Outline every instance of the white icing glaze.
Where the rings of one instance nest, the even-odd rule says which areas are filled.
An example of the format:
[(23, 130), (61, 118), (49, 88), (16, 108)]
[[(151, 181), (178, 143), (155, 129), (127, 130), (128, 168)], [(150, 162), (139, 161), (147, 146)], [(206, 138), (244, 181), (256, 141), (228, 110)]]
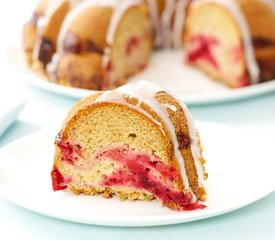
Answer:
[(82, 2), (86, 0), (69, 0), (70, 7), (73, 8)]
[[(83, 11), (91, 7), (108, 7), (113, 9), (111, 20), (108, 29), (106, 37), (106, 43), (110, 45), (112, 44), (114, 35), (121, 18), (128, 9), (133, 6), (143, 2), (140, 0), (115, 0), (117, 1), (111, 0), (88, 0), (86, 1), (75, 1), (79, 4), (74, 4), (74, 6), (67, 16), (66, 16), (62, 25), (60, 31), (57, 42), (57, 50), (55, 54), (60, 55), (63, 50), (63, 45), (66, 35), (71, 24), (81, 13)], [(104, 49), (103, 64), (104, 68), (108, 62), (108, 57), (110, 53), (109, 46)], [(58, 61), (54, 61), (50, 63), (49, 71), (54, 73), (57, 68)], [(60, 59), (57, 56), (56, 59)]]
[[(142, 4), (143, 2), (140, 0), (115, 0), (117, 1), (110, 1), (115, 3), (113, 7), (113, 11), (109, 27), (108, 28), (106, 39), (107, 46), (105, 47), (104, 52), (103, 60), (102, 65), (103, 63), (103, 68), (106, 68), (107, 65), (109, 60), (110, 52), (110, 47), (113, 43), (114, 38), (116, 30), (119, 24), (121, 19), (125, 13), (129, 8), (133, 6)], [(105, 0), (104, 1), (100, 0), (100, 1), (104, 2)], [(107, 0), (109, 2), (110, 0)]]
[(148, 0), (147, 2), (149, 7), (151, 23), (153, 29), (155, 34), (155, 46), (160, 47), (161, 45), (161, 32), (160, 19), (158, 15), (158, 7), (157, 0)]
[(171, 21), (172, 21), (173, 14), (175, 9), (175, 4), (176, 6), (175, 0), (166, 0), (165, 3), (165, 8), (163, 14), (162, 12), (161, 21), (161, 27), (162, 43), (163, 47), (167, 48), (171, 47), (171, 43), (172, 29), (171, 30), (172, 25)]
[(103, 68), (106, 69), (110, 58), (111, 51), (110, 47), (105, 47), (104, 52), (102, 64)]
[(263, 3), (267, 5), (268, 5), (269, 8), (272, 9), (273, 12), (275, 12), (275, 0), (262, 0)]
[(56, 73), (55, 75), (57, 68), (58, 64), (60, 60), (60, 54), (56, 53), (54, 53), (52, 57), (51, 62), (49, 62), (46, 66), (46, 71), (49, 75), (51, 79), (55, 80), (56, 78)]
[(64, 1), (65, 0), (58, 0), (56, 1), (52, 0), (48, 0), (46, 6), (44, 14), (38, 18), (37, 25), (36, 24), (37, 31), (39, 35), (42, 35), (45, 27), (50, 19), (50, 18), (53, 14), (60, 6)]
[(176, 112), (177, 110), (177, 109), (174, 105), (166, 104), (162, 104), (166, 109), (170, 109), (171, 111)]
[(119, 24), (121, 18), (127, 9), (133, 6), (141, 3), (141, 1), (139, 0), (115, 0), (117, 1), (111, 0), (88, 0), (83, 2), (78, 5), (67, 15), (61, 28), (59, 37), (58, 38), (58, 50), (62, 50), (63, 43), (67, 33), (70, 25), (75, 18), (83, 11), (91, 7), (109, 7), (113, 9), (113, 11), (111, 19), (106, 38), (106, 40), (108, 44), (112, 44), (114, 34), (118, 24)]
[[(175, 129), (167, 111), (167, 107), (173, 111), (177, 110), (175, 106), (168, 104), (162, 104), (155, 99), (155, 94), (160, 91), (163, 91), (163, 89), (157, 85), (144, 81), (139, 82), (125, 85), (112, 91), (107, 91), (102, 94), (95, 102), (99, 102), (106, 101), (120, 103), (129, 105), (129, 107), (134, 108), (144, 114), (148, 117), (155, 123), (159, 125), (163, 125), (157, 121), (149, 114), (141, 108), (140, 103), (144, 102), (146, 104), (154, 110), (161, 118), (168, 129), (172, 138), (175, 155), (180, 167), (181, 175), (186, 189), (187, 189), (191, 192), (193, 197), (193, 201), (195, 201), (196, 197), (190, 188), (188, 179), (185, 168), (184, 160), (182, 155), (179, 149), (179, 145), (175, 131)], [(203, 167), (199, 159), (201, 156), (200, 150), (198, 144), (199, 139), (196, 133), (196, 128), (193, 120), (187, 108), (184, 104), (181, 104), (186, 116), (189, 128), (189, 133), (191, 140), (191, 149), (195, 163), (196, 170), (198, 175), (198, 180), (200, 187), (203, 183), (204, 178), (203, 175)], [(126, 94), (135, 98), (139, 99), (139, 103), (134, 106), (126, 102), (123, 97)], [(165, 132), (162, 130), (163, 134)]]
[[(108, 29), (106, 40), (108, 42), (106, 43), (111, 45), (113, 43), (113, 39), (118, 25), (120, 22), (121, 18), (128, 9), (133, 6), (142, 4), (142, 1), (140, 0), (115, 0), (117, 1), (112, 1), (116, 3), (112, 16), (109, 28)], [(104, 0), (105, 1), (107, 0)]]
[[(159, 15), (158, 10), (159, 4), (158, 6), (157, 0), (148, 0), (147, 2), (149, 7), (150, 13), (151, 23), (155, 32), (155, 46), (158, 47), (170, 48), (172, 46), (177, 48), (181, 47), (181, 36), (183, 28), (185, 17), (185, 13), (184, 11), (188, 0), (165, 0), (165, 7), (160, 17)], [(175, 13), (175, 19), (173, 23), (172, 22), (173, 16)]]
[[(198, 178), (198, 180), (199, 186), (203, 186), (204, 178), (204, 171), (203, 166), (200, 159), (202, 158), (201, 151), (199, 145), (199, 137), (197, 133), (197, 128), (194, 121), (192, 116), (187, 107), (180, 99), (168, 90), (166, 88), (165, 90), (167, 93), (175, 98), (181, 106), (183, 110), (188, 124), (188, 128), (189, 136), (191, 140), (191, 150), (195, 165)], [(170, 107), (169, 108), (172, 110)]]
[[(127, 102), (124, 97), (125, 95), (123, 92), (111, 90), (107, 90), (109, 91), (106, 91), (100, 96), (95, 100), (94, 99), (93, 103), (102, 102), (113, 102), (122, 104), (127, 105), (132, 108), (134, 108), (146, 116), (151, 120), (157, 125), (162, 126), (162, 124), (151, 116), (151, 115), (141, 108), (140, 103), (139, 103), (135, 106), (132, 105)], [(164, 134), (164, 132), (162, 129), (162, 133)]]
[(191, 148), (192, 154), (194, 161), (197, 173), (199, 186), (203, 186), (204, 178), (204, 172), (203, 167), (200, 160), (202, 157), (200, 148), (198, 147), (199, 145), (199, 138), (197, 134), (197, 129), (194, 121), (192, 117), (192, 116), (188, 110), (186, 105), (184, 104), (179, 100), (178, 100), (180, 103), (184, 111), (186, 119), (187, 119), (188, 126), (190, 139), (191, 139)]
[(178, 0), (177, 4), (176, 2), (175, 13), (175, 18), (173, 28), (173, 42), (174, 48), (180, 48), (182, 45), (182, 34), (184, 26), (185, 20), (185, 10), (189, 0)]
[[(41, 44), (41, 36), (43, 36), (43, 34), (45, 27), (48, 23), (51, 17), (66, 0), (48, 0), (47, 2), (45, 11), (43, 15), (39, 17), (38, 21), (37, 22), (36, 29), (39, 36), (35, 44), (33, 52), (33, 59), (36, 60), (38, 59), (38, 56)], [(70, 8), (71, 9), (78, 5), (81, 2), (85, 0), (68, 0)]]
[(38, 36), (39, 36), (35, 43), (35, 45), (33, 51), (33, 58), (35, 61), (38, 60), (38, 57), (41, 44), (41, 39), (43, 35), (45, 27), (48, 23), (51, 17), (57, 10), (64, 1), (65, 0), (55, 0), (57, 1), (52, 0), (48, 0), (46, 5), (44, 14), (38, 18), (36, 29)]
[(90, 7), (99, 6), (109, 7), (113, 7), (114, 3), (112, 4), (111, 2), (113, 1), (108, 1), (90, 0), (86, 0), (88, 1), (84, 1), (79, 4), (70, 11), (65, 18), (60, 30), (57, 43), (57, 52), (60, 53), (63, 51), (63, 45), (66, 35), (71, 24), (81, 13), (83, 11)]
[(232, 15), (239, 27), (241, 34), (242, 37), (245, 54), (247, 66), (247, 68), (250, 78), (251, 84), (255, 84), (259, 82), (259, 75), (260, 71), (254, 55), (254, 50), (251, 37), (250, 31), (245, 17), (241, 10), (239, 5), (238, 4), (235, 0), (195, 0), (192, 2), (192, 6), (196, 6), (199, 4), (204, 4), (208, 2), (215, 2), (224, 6)]
[(40, 47), (41, 43), (41, 38), (38, 38), (35, 43), (33, 50), (32, 57), (33, 60), (36, 61), (38, 60)]

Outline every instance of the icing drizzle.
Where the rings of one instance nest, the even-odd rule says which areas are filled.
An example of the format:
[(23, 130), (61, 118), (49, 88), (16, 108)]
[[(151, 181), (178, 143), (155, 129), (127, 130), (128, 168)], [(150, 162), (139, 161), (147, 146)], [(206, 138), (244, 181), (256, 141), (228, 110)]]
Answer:
[(224, 6), (232, 15), (239, 27), (241, 34), (244, 48), (247, 66), (248, 71), (250, 78), (251, 84), (255, 84), (259, 82), (259, 75), (260, 71), (254, 55), (254, 50), (251, 38), (250, 30), (245, 17), (241, 10), (239, 5), (238, 4), (235, 0), (194, 0), (192, 3), (192, 7), (209, 2), (215, 2)]
[(63, 45), (66, 35), (71, 24), (81, 12), (88, 8), (97, 7), (108, 7), (113, 10), (112, 15), (108, 29), (106, 37), (106, 41), (107, 45), (104, 50), (103, 63), (103, 67), (106, 67), (108, 62), (110, 51), (110, 45), (112, 45), (114, 37), (116, 30), (121, 18), (128, 9), (133, 6), (141, 4), (143, 2), (140, 0), (115, 0), (117, 1), (111, 0), (88, 0), (79, 3), (67, 14), (61, 27), (57, 42), (57, 50), (53, 57), (54, 61), (51, 62), (47, 68), (48, 73), (50, 74), (54, 73), (57, 68), (58, 63), (60, 58), (60, 55), (63, 51)]
[(182, 36), (183, 28), (184, 28), (186, 8), (189, 1), (190, 0), (178, 0), (177, 4), (176, 2), (175, 18), (173, 28), (173, 42), (174, 48), (180, 48), (182, 45)]
[(162, 29), (161, 27), (162, 37), (163, 47), (166, 48), (172, 47), (171, 46), (171, 40), (172, 32), (171, 25), (172, 17), (175, 10), (175, 4), (176, 6), (175, 0), (166, 0), (165, 3), (165, 8), (163, 13), (162, 14), (161, 19), (161, 23)]
[(42, 41), (42, 35), (43, 37), (45, 27), (48, 23), (51, 17), (54, 13), (60, 6), (64, 1), (65, 0), (58, 0), (56, 1), (52, 0), (48, 0), (45, 7), (44, 14), (39, 17), (37, 22), (36, 29), (38, 36), (39, 36), (35, 43), (33, 51), (33, 59), (36, 60), (38, 59), (39, 52)]
[[(82, 11), (90, 7), (109, 7), (113, 9), (111, 20), (107, 31), (106, 40), (107, 45), (104, 50), (103, 63), (102, 62), (104, 68), (107, 66), (111, 50), (110, 47), (113, 42), (114, 35), (121, 18), (127, 9), (135, 5), (142, 4), (142, 0), (88, 0), (84, 1), (80, 0), (69, 0), (72, 10), (67, 15), (61, 27), (57, 42), (57, 50), (53, 57), (53, 61), (47, 66), (47, 70), (50, 75), (56, 70), (60, 57), (62, 50), (65, 37), (71, 23)], [(177, 48), (181, 47), (181, 39), (185, 17), (185, 9), (189, 1), (190, 0), (165, 0), (165, 8), (161, 16), (158, 16), (158, 5), (157, 0), (149, 0), (147, 1), (150, 11), (150, 15), (152, 24), (156, 31), (156, 38), (155, 36), (156, 45), (160, 45), (166, 47), (171, 47), (171, 45)], [(240, 29), (243, 42), (244, 49), (248, 72), (253, 85), (259, 81), (259, 67), (255, 59), (251, 36), (247, 22), (238, 4), (235, 0), (195, 0), (190, 4), (193, 6), (207, 2), (216, 2), (226, 7), (236, 21)], [(41, 34), (51, 15), (64, 0), (55, 1), (49, 0), (47, 4), (45, 12), (43, 16), (39, 18), (37, 25), (37, 31)], [(33, 58), (37, 60), (40, 42), (38, 38), (34, 48)], [(262, 1), (275, 11), (275, 2), (272, 0), (264, 0)], [(174, 20), (172, 23), (173, 15), (174, 13)]]
[[(165, 7), (160, 17), (158, 12), (159, 12), (157, 0), (148, 0), (147, 2), (149, 7), (151, 20), (151, 23), (155, 32), (155, 46), (158, 47), (170, 48), (172, 47), (176, 48), (180, 48), (182, 44), (181, 43), (181, 38), (184, 24), (185, 20), (185, 9), (189, 1), (190, 0), (165, 0)], [(174, 22), (173, 20), (174, 15)]]
[(155, 46), (160, 47), (161, 45), (161, 32), (160, 30), (161, 28), (159, 20), (158, 11), (158, 6), (156, 0), (148, 0), (147, 3), (149, 7), (150, 13), (150, 17), (152, 26), (155, 32)]
[(275, 1), (273, 0), (262, 0), (263, 3), (267, 5), (268, 5), (269, 8), (272, 9), (273, 12), (275, 12)]
[[(163, 89), (156, 85), (145, 81), (138, 81), (140, 82), (125, 85), (116, 89), (117, 90), (106, 91), (93, 102), (112, 102), (129, 105), (132, 108), (134, 108), (152, 120), (156, 124), (160, 126), (162, 125), (162, 123), (153, 118), (151, 115), (141, 108), (140, 104), (143, 102), (155, 111), (161, 118), (167, 127), (169, 131), (172, 138), (175, 156), (179, 164), (182, 178), (186, 189), (187, 189), (191, 192), (193, 197), (194, 202), (196, 198), (190, 187), (186, 171), (183, 157), (179, 149), (179, 143), (176, 135), (174, 126), (171, 120), (167, 111), (167, 107), (175, 111), (175, 107), (167, 104), (162, 104), (155, 99), (155, 96), (157, 92), (163, 91)], [(201, 155), (200, 150), (198, 144), (199, 139), (198, 138), (195, 125), (193, 120), (186, 106), (179, 101), (183, 109), (188, 123), (189, 131), (189, 135), (191, 139), (191, 149), (198, 177), (199, 186), (202, 186), (204, 178), (203, 174), (203, 167), (200, 161)], [(138, 99), (139, 103), (133, 106), (128, 103), (124, 98), (125, 94)], [(162, 128), (163, 135), (164, 132)]]

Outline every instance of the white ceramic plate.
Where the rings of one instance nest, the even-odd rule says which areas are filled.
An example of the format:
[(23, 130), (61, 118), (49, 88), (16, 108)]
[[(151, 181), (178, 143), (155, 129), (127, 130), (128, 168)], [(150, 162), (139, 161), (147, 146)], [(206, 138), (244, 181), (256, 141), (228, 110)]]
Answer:
[[(147, 69), (141, 73), (129, 79), (129, 82), (133, 82), (141, 80), (148, 80), (159, 84), (178, 95), (186, 104), (191, 105), (205, 104), (229, 101), (237, 100), (256, 96), (268, 93), (275, 90), (275, 81), (271, 81), (238, 89), (231, 89), (216, 81), (209, 79), (206, 75), (195, 69), (184, 64), (184, 58), (181, 51), (164, 50), (154, 53)], [(34, 73), (28, 69), (25, 63), (22, 51), (18, 48), (11, 48), (8, 52), (8, 60), (16, 67), (15, 71), (23, 70), (24, 76), (21, 71), (20, 74), (23, 80), (32, 85), (39, 88), (62, 95), (75, 98), (81, 98), (90, 94), (95, 91), (61, 86), (47, 81), (40, 76)]]
[(17, 95), (10, 94), (10, 92), (6, 94), (2, 92), (0, 96), (0, 136), (4, 133), (7, 128), (15, 121), (18, 115), (25, 105), (26, 102), (24, 98)]
[(176, 212), (160, 206), (156, 200), (149, 203), (138, 201), (133, 202), (127, 201), (122, 202), (115, 197), (111, 199), (105, 199), (100, 196), (94, 196), (74, 195), (68, 192), (52, 192), (50, 174), (53, 161), (53, 148), (54, 136), (53, 132), (41, 132), (14, 142), (0, 150), (0, 195), (14, 203), (36, 212), (57, 218), (82, 223), (113, 226), (152, 226), (188, 222), (211, 217), (226, 213), (245, 206), (262, 198), (273, 191), (275, 187), (273, 150), (274, 142), (267, 138), (261, 138), (260, 142), (255, 139), (255, 135), (249, 135), (245, 132), (238, 129), (225, 126), (207, 123), (198, 123), (200, 130), (209, 176), (206, 187), (208, 193), (207, 208), (202, 210), (180, 212)]

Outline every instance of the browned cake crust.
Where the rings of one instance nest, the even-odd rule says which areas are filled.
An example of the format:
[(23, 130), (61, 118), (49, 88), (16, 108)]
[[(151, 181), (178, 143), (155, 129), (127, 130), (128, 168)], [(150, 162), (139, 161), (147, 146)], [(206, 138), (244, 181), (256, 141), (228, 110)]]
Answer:
[[(57, 41), (64, 19), (74, 8), (68, 0), (61, 0), (58, 8), (51, 15), (42, 33), (38, 33), (38, 20), (45, 15), (49, 7), (48, 0), (41, 0), (34, 13), (31, 20), (26, 24), (23, 30), (23, 44), (27, 62), (33, 70), (42, 74), (50, 80), (60, 84), (74, 87), (99, 90), (112, 89), (125, 83), (129, 77), (141, 71), (146, 67), (150, 57), (154, 40), (157, 47), (170, 47), (174, 44), (180, 47), (181, 43), (175, 43), (174, 25), (180, 0), (167, 1), (163, 0), (155, 0), (157, 24), (149, 21), (153, 19), (149, 0), (144, 0), (143, 4), (135, 4), (124, 13), (118, 25), (111, 44), (106, 41), (114, 10), (113, 8), (94, 5), (83, 10), (71, 23), (59, 50), (57, 50)], [(243, 43), (241, 34), (232, 14), (224, 8), (219, 1), (210, 2), (206, 1), (204, 5), (195, 10), (192, 7), (197, 1), (186, 1), (185, 10), (187, 18), (184, 28), (176, 30), (182, 33), (182, 43), (187, 53), (194, 34), (204, 34), (213, 33), (215, 37), (219, 38), (224, 46), (219, 50), (214, 50), (212, 58), (218, 58), (217, 62), (210, 58), (210, 64), (203, 61), (194, 61), (195, 54), (187, 58), (187, 62), (201, 69), (213, 79), (221, 80), (231, 87), (243, 87), (255, 82), (250, 75), (244, 52), (240, 50)], [(236, 0), (236, 4), (240, 7), (249, 27), (254, 48), (255, 59), (260, 70), (259, 81), (267, 81), (275, 77), (275, 29), (273, 25), (275, 14), (271, 7), (265, 1), (257, 0)], [(211, 39), (205, 39), (215, 46), (215, 41), (211, 43)], [(59, 56), (52, 61), (54, 54)], [(234, 57), (237, 61), (232, 60), (232, 51)], [(235, 46), (235, 51), (230, 48)], [(218, 25), (216, 19), (220, 19)], [(171, 14), (167, 13), (172, 9)], [(210, 46), (202, 45), (207, 48)]]
[(264, 3), (260, 0), (250, 0), (252, 1), (239, 0), (242, 10), (247, 20), (250, 30), (254, 47), (255, 52), (255, 56), (260, 68), (261, 72), (260, 77), (261, 81), (265, 81), (270, 80), (275, 78), (275, 29), (274, 25), (275, 19), (275, 13), (269, 5)]
[[(180, 172), (179, 164), (175, 157), (171, 135), (166, 125), (157, 113), (144, 102), (140, 103), (140, 107), (149, 114), (150, 118), (134, 108), (138, 103), (138, 99), (124, 95), (123, 100), (128, 104), (120, 104), (112, 102), (98, 102), (97, 99), (101, 97), (103, 93), (97, 93), (86, 98), (77, 103), (70, 111), (63, 124), (62, 129), (59, 135), (56, 150), (53, 170), (57, 169), (63, 175), (69, 175), (76, 179), (79, 173), (66, 165), (62, 164), (62, 147), (59, 146), (60, 141), (68, 141), (81, 146), (85, 151), (84, 155), (89, 159), (95, 154), (104, 146), (115, 146), (118, 144), (126, 144), (131, 149), (139, 149), (139, 151), (158, 156), (161, 161), (168, 166), (173, 166), (177, 172)], [(189, 135), (187, 122), (185, 113), (180, 104), (171, 96), (164, 92), (160, 92), (155, 96), (158, 102), (175, 106), (177, 111), (169, 111), (169, 116), (175, 127), (175, 132), (179, 143), (179, 147), (183, 158), (190, 186), (198, 200), (206, 200), (206, 193), (204, 187), (198, 185), (198, 175), (195, 167), (190, 145), (191, 139)], [(154, 196), (148, 192), (123, 186), (117, 187), (84, 186), (83, 181), (88, 183), (89, 180), (96, 181), (101, 177), (100, 173), (105, 172), (111, 173), (116, 170), (113, 165), (107, 165), (102, 164), (97, 166), (97, 174), (93, 173), (89, 177), (81, 176), (81, 180), (67, 184), (67, 188), (77, 194), (81, 193), (90, 194), (103, 194), (104, 197), (110, 197), (115, 193), (121, 200), (128, 199), (132, 201), (137, 199), (150, 201)], [(171, 183), (174, 190), (186, 192), (182, 177), (181, 177)], [(172, 202), (165, 204), (173, 209), (179, 209), (178, 203)], [(201, 158), (201, 164), (204, 165), (205, 161)], [(162, 124), (158, 125), (151, 118)], [(205, 172), (205, 179), (207, 177)]]
[[(269, 4), (260, 0), (253, 0), (251, 1), (243, 0), (234, 1), (240, 9), (248, 26), (255, 56), (255, 61), (259, 68), (260, 72), (258, 80), (252, 80), (250, 76), (244, 77), (248, 71), (248, 60), (244, 58), (244, 53), (241, 53), (237, 47), (234, 54), (234, 45), (239, 46), (243, 44), (243, 37), (241, 34), (241, 27), (237, 24), (233, 15), (228, 11), (226, 6), (221, 2), (217, 1), (203, 2), (198, 7), (195, 0), (189, 9), (185, 31), (183, 37), (188, 51), (190, 44), (194, 36), (207, 36), (211, 38), (205, 39), (209, 42), (204, 42), (204, 50), (208, 51), (212, 47), (211, 56), (206, 51), (203, 61), (196, 61), (197, 55), (192, 53), (190, 63), (194, 62), (194, 64), (204, 71), (214, 79), (220, 79), (227, 83), (230, 87), (240, 87), (258, 82), (270, 80), (275, 77), (274, 65), (275, 55), (274, 47), (275, 31), (273, 24), (275, 20), (275, 13)], [(229, 58), (233, 56), (238, 60), (238, 64)], [(222, 51), (218, 50), (218, 45), (222, 43), (223, 47)], [(219, 40), (218, 42), (210, 39), (213, 37)], [(222, 74), (226, 69), (229, 69), (228, 73)], [(231, 17), (231, 23), (225, 19)]]
[(47, 2), (47, 0), (41, 0), (35, 10), (33, 14), (31, 19), (24, 25), (23, 30), (23, 48), (26, 56), (27, 62), (30, 66), (32, 63), (32, 56), (35, 43), (38, 37), (37, 30), (36, 25), (37, 27), (37, 22), (39, 18), (40, 17), (44, 14)]
[(56, 79), (59, 83), (75, 87), (91, 89), (103, 89), (105, 85), (104, 77), (103, 60), (104, 49), (106, 46), (106, 37), (112, 14), (112, 8), (100, 8), (94, 7), (92, 8), (88, 8), (81, 12), (81, 14), (71, 22), (64, 40), (64, 44), (56, 73)]
[[(248, 80), (243, 83), (242, 78), (247, 75), (246, 62), (244, 52), (236, 53), (237, 57), (236, 59), (232, 58), (232, 53), (235, 48), (237, 52), (242, 49), (242, 37), (236, 22), (226, 7), (214, 1), (197, 5), (195, 4), (190, 6), (185, 26), (184, 37), (184, 43), (187, 54), (187, 62), (198, 67), (213, 79), (222, 81), (231, 87), (238, 87), (250, 84)], [(201, 44), (199, 48), (197, 48), (197, 44)], [(217, 20), (219, 20), (219, 24), (217, 24)], [(211, 10), (211, 15), (208, 14)]]
[[(116, 87), (124, 83), (128, 77), (142, 70), (147, 64), (151, 50), (151, 40), (150, 31), (147, 13), (142, 6), (133, 6), (127, 11), (121, 19), (116, 31), (113, 44), (109, 46), (106, 40), (106, 36), (111, 23), (113, 9), (105, 7), (91, 7), (84, 10), (70, 25), (64, 41), (64, 45), (56, 73), (56, 78), (59, 83), (82, 88), (95, 89), (99, 90)], [(137, 40), (139, 45), (135, 51), (131, 52), (132, 56), (125, 56), (124, 53), (130, 40), (134, 35)], [(110, 55), (106, 56), (106, 48), (109, 48)]]
[[(60, 28), (64, 19), (70, 8), (69, 0), (60, 0), (56, 2), (57, 6), (50, 16), (45, 16), (47, 11), (51, 8), (48, 0), (42, 0), (37, 7), (35, 11), (31, 20), (24, 26), (23, 33), (23, 44), (28, 63), (34, 70), (39, 72), (45, 74), (44, 70), (46, 65), (51, 61), (52, 56), (56, 50), (57, 40)], [(42, 18), (47, 18), (47, 24), (44, 26), (38, 26), (38, 21)], [(38, 51), (35, 54), (38, 56), (34, 56), (34, 51)], [(34, 50), (38, 47), (39, 49)]]
[[(180, 145), (180, 150), (185, 162), (185, 166), (189, 182), (190, 185), (197, 198), (201, 200), (205, 200), (206, 196), (205, 188), (199, 187), (198, 182), (198, 178), (191, 149), (191, 138), (189, 133), (187, 120), (183, 109), (176, 99), (171, 96), (165, 92), (161, 92), (157, 94), (156, 98), (160, 103), (165, 104), (176, 106), (177, 111), (172, 111), (171, 109), (167, 109), (170, 118), (175, 128), (176, 135)], [(205, 161), (202, 157), (201, 160), (201, 164), (204, 165)], [(204, 177), (207, 178), (207, 175)], [(202, 154), (202, 147), (201, 152)]]
[[(133, 4), (120, 16), (116, 29), (112, 29), (114, 35), (111, 43), (107, 42), (108, 32), (112, 26), (115, 9), (108, 6), (87, 5), (68, 25), (65, 36), (61, 36), (62, 32), (63, 21), (78, 5), (74, 6), (67, 0), (60, 0), (59, 6), (50, 15), (48, 1), (45, 0), (39, 4), (31, 21), (25, 25), (23, 33), (24, 45), (24, 49), (27, 60), (33, 70), (47, 76), (49, 80), (64, 85), (81, 88), (101, 90), (114, 88), (125, 83), (128, 77), (138, 73), (146, 67), (152, 48), (152, 34), (149, 22), (149, 17), (146, 5), (139, 3)], [(49, 16), (41, 34), (37, 22), (46, 15)], [(53, 60), (54, 54), (59, 56)]]

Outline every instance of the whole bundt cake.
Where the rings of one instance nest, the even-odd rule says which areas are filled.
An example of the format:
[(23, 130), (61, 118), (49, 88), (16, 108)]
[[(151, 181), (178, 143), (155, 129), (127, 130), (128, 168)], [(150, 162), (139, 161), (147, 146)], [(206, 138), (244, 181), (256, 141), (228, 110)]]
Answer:
[(275, 75), (275, 43), (275, 28), (273, 23), (275, 19), (275, 0), (148, 0), (41, 0), (31, 19), (24, 27), (24, 49), (27, 60), (32, 69), (43, 74), (50, 80), (61, 84), (75, 87), (100, 90), (107, 89), (112, 89), (125, 83), (129, 77), (143, 70), (147, 65), (153, 49), (175, 48), (183, 50), (187, 63), (202, 70), (212, 78), (220, 81), (233, 88), (255, 84), (273, 79)]

